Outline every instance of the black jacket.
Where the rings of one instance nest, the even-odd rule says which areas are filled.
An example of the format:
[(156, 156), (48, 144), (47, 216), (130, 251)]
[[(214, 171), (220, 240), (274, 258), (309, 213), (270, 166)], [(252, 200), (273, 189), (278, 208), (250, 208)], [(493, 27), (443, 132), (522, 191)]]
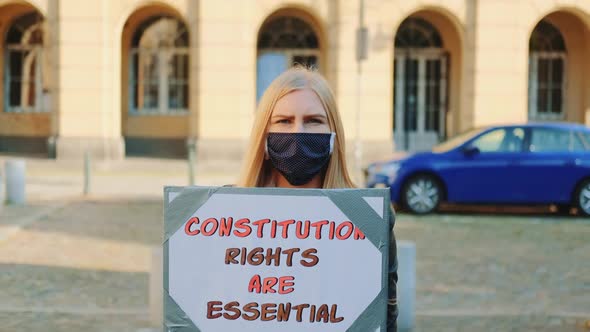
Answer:
[(395, 217), (393, 209), (390, 209), (390, 238), (389, 259), (388, 294), (387, 317), (387, 332), (397, 332), (397, 327), (398, 307), (397, 300), (397, 285), (398, 277), (397, 268), (398, 264), (397, 259), (397, 249), (394, 231)]

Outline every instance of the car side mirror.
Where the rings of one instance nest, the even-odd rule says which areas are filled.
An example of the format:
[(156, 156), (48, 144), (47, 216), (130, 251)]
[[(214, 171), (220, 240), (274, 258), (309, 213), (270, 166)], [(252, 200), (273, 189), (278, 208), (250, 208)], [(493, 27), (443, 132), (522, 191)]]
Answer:
[(473, 146), (469, 145), (469, 146), (463, 148), (462, 150), (464, 154), (468, 156), (472, 156), (476, 154), (480, 153), (480, 151), (478, 147)]

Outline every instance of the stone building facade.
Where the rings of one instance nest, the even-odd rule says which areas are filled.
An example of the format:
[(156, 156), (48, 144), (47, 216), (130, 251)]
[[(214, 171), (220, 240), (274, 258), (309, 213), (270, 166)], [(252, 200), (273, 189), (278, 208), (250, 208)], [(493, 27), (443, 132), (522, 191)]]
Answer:
[(316, 67), (327, 77), (335, 93), (350, 144), (359, 136), (365, 161), (384, 157), (396, 150), (418, 150), (472, 127), (501, 123), (520, 123), (530, 121), (566, 121), (590, 124), (590, 0), (365, 0), (364, 21), (368, 31), (368, 58), (357, 66), (355, 41), (359, 18), (359, 0), (92, 0), (0, 0), (1, 74), (0, 150), (53, 155), (59, 158), (79, 158), (86, 150), (100, 158), (120, 159), (127, 155), (182, 155), (194, 143), (199, 160), (239, 161), (248, 137), (259, 94), (276, 74), (296, 62)]

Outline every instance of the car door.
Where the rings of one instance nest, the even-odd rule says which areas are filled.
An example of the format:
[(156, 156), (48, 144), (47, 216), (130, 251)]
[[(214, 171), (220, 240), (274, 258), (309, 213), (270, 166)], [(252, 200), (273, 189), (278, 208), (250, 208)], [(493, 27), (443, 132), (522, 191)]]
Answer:
[(477, 203), (490, 203), (509, 202), (516, 196), (520, 195), (518, 187), (514, 185), (515, 170), (514, 165), (519, 160), (523, 147), (525, 132), (522, 127), (502, 127), (486, 131), (454, 152), (455, 156), (442, 172), (448, 188), (448, 200), (454, 202)]
[(584, 145), (577, 134), (571, 129), (555, 127), (533, 127), (529, 129), (530, 135), (527, 139), (530, 143), (527, 152), (523, 154), (523, 158), (518, 162), (519, 175), (516, 179), (518, 185), (523, 188), (523, 195), (517, 198), (517, 203), (570, 203), (575, 184), (588, 173), (587, 166), (581, 164), (584, 152)]

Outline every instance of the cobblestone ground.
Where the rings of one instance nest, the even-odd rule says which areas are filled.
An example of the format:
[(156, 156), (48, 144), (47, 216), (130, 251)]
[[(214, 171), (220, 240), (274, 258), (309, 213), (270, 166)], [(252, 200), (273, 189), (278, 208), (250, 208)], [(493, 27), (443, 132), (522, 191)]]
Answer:
[[(417, 319), (415, 331), (590, 331), (590, 225), (590, 221), (571, 217), (544, 216), (498, 216), (446, 214), (419, 218), (406, 215), (397, 216), (396, 238), (415, 242), (417, 250)], [(0, 217), (0, 331), (60, 332), (89, 331), (148, 331), (150, 327), (148, 308), (148, 280), (151, 247), (161, 243), (162, 206), (158, 200), (107, 201), (71, 200), (63, 204), (42, 203), (21, 207), (5, 207)]]
[(415, 242), (417, 253), (417, 309), (418, 319), (417, 330), (424, 331), (590, 331), (590, 285), (590, 221), (568, 217), (457, 215), (443, 215), (418, 218), (401, 215), (396, 226), (398, 238)]

